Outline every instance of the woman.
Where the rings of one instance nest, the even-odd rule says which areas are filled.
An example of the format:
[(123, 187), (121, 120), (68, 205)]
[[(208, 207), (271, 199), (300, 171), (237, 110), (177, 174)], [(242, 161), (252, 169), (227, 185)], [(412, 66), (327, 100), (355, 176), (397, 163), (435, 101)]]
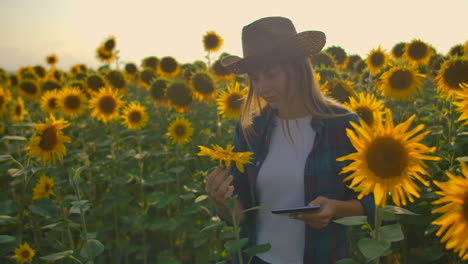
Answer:
[[(348, 252), (345, 228), (331, 220), (348, 216), (367, 215), (371, 223), (374, 216), (374, 203), (372, 195), (357, 201), (357, 194), (343, 183), (344, 175), (338, 175), (345, 164), (335, 159), (356, 151), (346, 135), (345, 128), (351, 128), (349, 121), (359, 122), (357, 116), (344, 108), (334, 100), (322, 95), (315, 80), (308, 55), (319, 52), (325, 44), (325, 33), (318, 31), (308, 31), (297, 33), (291, 20), (281, 17), (268, 17), (257, 20), (243, 28), (242, 38), (244, 58), (229, 56), (222, 60), (223, 65), (235, 74), (247, 74), (250, 88), (244, 104), (242, 116), (236, 127), (233, 143), (236, 151), (253, 151), (253, 163), (245, 166), (245, 172), (241, 173), (234, 165), (229, 168), (218, 167), (208, 176), (205, 190), (215, 202), (217, 215), (231, 223), (229, 211), (223, 203), (236, 194), (238, 198), (234, 209), (242, 227), (241, 236), (250, 239), (246, 247), (268, 243), (272, 246), (271, 250), (255, 257), (253, 263), (293, 264), (312, 263), (334, 263), (338, 260), (349, 256)], [(304, 205), (320, 205), (320, 210), (316, 212), (293, 214), (288, 217), (272, 214), (273, 209), (303, 206)], [(263, 209), (250, 211), (244, 214), (240, 211), (260, 205)], [(236, 254), (232, 263), (240, 263)], [(248, 258), (244, 256), (246, 264)]]

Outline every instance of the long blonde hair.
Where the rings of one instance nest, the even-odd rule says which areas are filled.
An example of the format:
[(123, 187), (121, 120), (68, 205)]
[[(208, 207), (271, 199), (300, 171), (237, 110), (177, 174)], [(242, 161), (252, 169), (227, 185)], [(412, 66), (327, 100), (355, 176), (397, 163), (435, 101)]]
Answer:
[[(341, 114), (335, 113), (334, 108), (343, 108), (339, 102), (332, 98), (326, 96), (321, 93), (318, 83), (314, 76), (314, 72), (309, 58), (305, 56), (287, 60), (276, 64), (286, 71), (288, 78), (288, 82), (290, 89), (287, 96), (288, 102), (292, 98), (299, 98), (300, 103), (304, 105), (308, 113), (315, 119), (324, 119), (340, 117), (352, 114), (352, 112)], [(247, 78), (249, 87), (248, 93), (243, 105), (240, 123), (243, 135), (249, 143), (249, 136), (256, 135), (256, 131), (254, 130), (252, 125), (255, 117), (261, 115), (262, 111), (268, 106), (267, 102), (260, 97), (255, 91), (249, 78)], [(290, 135), (289, 124), (285, 121), (289, 135)], [(293, 93), (298, 93), (302, 96), (297, 96)], [(271, 64), (269, 67), (275, 66)]]

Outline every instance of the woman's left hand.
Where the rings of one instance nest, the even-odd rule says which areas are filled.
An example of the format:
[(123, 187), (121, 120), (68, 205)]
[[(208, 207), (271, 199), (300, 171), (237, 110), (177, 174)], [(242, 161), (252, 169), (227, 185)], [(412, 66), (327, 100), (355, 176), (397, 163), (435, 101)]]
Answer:
[(317, 212), (309, 212), (290, 214), (290, 218), (301, 220), (308, 224), (310, 226), (317, 229), (321, 229), (326, 227), (334, 217), (335, 213), (335, 207), (334, 200), (325, 197), (319, 196), (315, 200), (311, 201), (308, 205), (320, 205), (320, 210)]

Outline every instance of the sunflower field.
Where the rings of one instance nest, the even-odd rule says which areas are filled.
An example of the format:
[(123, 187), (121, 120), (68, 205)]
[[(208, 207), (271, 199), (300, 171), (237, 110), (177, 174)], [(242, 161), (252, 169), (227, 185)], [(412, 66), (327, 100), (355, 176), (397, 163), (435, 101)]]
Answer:
[[(205, 190), (206, 176), (224, 159), (215, 155), (233, 154), (230, 145), (248, 87), (247, 77), (231, 75), (221, 64), (223, 39), (212, 30), (203, 36), (200, 48), (206, 49), (207, 57), (184, 65), (171, 56), (162, 57), (148, 56), (139, 63), (121, 64), (116, 37), (107, 37), (96, 49), (96, 58), (103, 63), (97, 70), (80, 63), (65, 71), (56, 67), (59, 57), (55, 54), (47, 56), (44, 65), (24, 66), (13, 73), (0, 69), (0, 263), (152, 263), (171, 264), (194, 263), (229, 263), (233, 254), (253, 255), (270, 250), (267, 244), (243, 250), (246, 241), (239, 238), (239, 225), (226, 223), (216, 215), (213, 202)], [(322, 92), (358, 114), (361, 119), (347, 133), (357, 152), (340, 158), (339, 161), (351, 161), (341, 172), (353, 172), (345, 180), (362, 195), (373, 193), (376, 201), (376, 220), (371, 224), (363, 217), (347, 217), (334, 221), (348, 226), (349, 243), (352, 257), (338, 263), (467, 263), (468, 257), (468, 107), (468, 42), (456, 45), (446, 54), (440, 54), (429, 43), (417, 39), (396, 44), (390, 51), (376, 46), (365, 58), (347, 53), (342, 47), (332, 46), (310, 57), (316, 79)]]

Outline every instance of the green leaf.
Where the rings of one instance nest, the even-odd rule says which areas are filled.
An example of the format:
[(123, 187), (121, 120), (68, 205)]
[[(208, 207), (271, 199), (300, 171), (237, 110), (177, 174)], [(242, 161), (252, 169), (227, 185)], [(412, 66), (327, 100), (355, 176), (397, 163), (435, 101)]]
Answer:
[(42, 198), (38, 200), (33, 204), (28, 207), (31, 212), (38, 215), (45, 217), (51, 217), (58, 216), (59, 214), (59, 210), (55, 204), (48, 198)]
[(10, 155), (0, 155), (0, 162), (3, 161), (13, 160), (13, 157)]
[(160, 195), (158, 198), (156, 207), (159, 208), (163, 208), (170, 204), (171, 203), (177, 200), (178, 196), (177, 194), (163, 194), (165, 195)]
[(152, 177), (146, 178), (144, 184), (147, 185), (154, 185), (159, 184), (172, 182), (176, 181), (175, 177), (173, 175), (166, 173), (160, 173), (158, 174), (150, 176)]
[(13, 141), (26, 141), (27, 139), (27, 138), (20, 136), (5, 136), (0, 139), (0, 142), (8, 140)]
[(81, 208), (83, 211), (84, 212), (91, 208), (90, 207), (87, 203), (88, 203), (88, 200), (81, 200), (79, 201), (73, 201), (71, 202), (72, 206), (70, 209), (70, 214), (77, 213), (75, 214), (79, 214), (81, 213), (80, 210)]
[(251, 256), (252, 256), (263, 253), (267, 252), (271, 249), (271, 245), (270, 243), (266, 243), (266, 244), (255, 245), (255, 246), (248, 248), (244, 250), (243, 251)]
[(358, 241), (358, 247), (361, 252), (367, 260), (368, 261), (370, 261), (374, 259), (383, 255), (390, 247), (390, 242), (384, 240), (380, 241), (377, 241), (373, 239), (368, 238), (364, 238)]
[(350, 258), (344, 258), (346, 259), (342, 259), (336, 262), (336, 264), (360, 264), (354, 260)]
[[(88, 259), (93, 259), (104, 251), (104, 247), (100, 241), (92, 239), (90, 239), (84, 244), (80, 251), (80, 255)], [(89, 248), (89, 253), (88, 250), (88, 246)]]
[(40, 258), (44, 260), (55, 261), (69, 256), (73, 254), (73, 250), (68, 250), (66, 251), (60, 252), (52, 254), (51, 254), (41, 257)]
[(223, 222), (216, 222), (214, 223), (204, 227), (205, 228), (201, 229), (201, 232), (209, 231), (210, 230), (218, 227), (223, 225)]
[(404, 208), (399, 207), (390, 205), (387, 205), (384, 209), (385, 212), (387, 212), (402, 215), (419, 215), (417, 214), (412, 212)]
[(363, 225), (368, 224), (366, 216), (348, 216), (350, 217), (345, 217), (334, 220), (332, 221), (334, 222), (343, 225), (348, 226)]
[(185, 194), (181, 194), (179, 197), (183, 200), (187, 200), (194, 199), (196, 197), (195, 194), (191, 193), (187, 193)]
[(183, 166), (177, 166), (179, 167), (174, 167), (169, 169), (169, 172), (176, 173), (176, 174), (179, 173), (183, 172), (185, 169), (185, 167)]
[(241, 249), (243, 246), (247, 244), (248, 240), (248, 238), (241, 238), (243, 239), (235, 240), (230, 240), (226, 242), (225, 243), (224, 245), (225, 249), (231, 253), (234, 253)]
[(0, 235), (0, 243), (8, 243), (13, 241), (17, 238), (16, 237), (5, 235)]
[(244, 213), (251, 211), (261, 209), (266, 207), (258, 206), (254, 206), (256, 207), (252, 207), (244, 210), (241, 212)]
[(13, 217), (11, 217), (7, 215), (0, 215), (0, 225), (4, 224), (8, 224), (15, 223), (19, 220)]
[(206, 195), (201, 195), (197, 197), (194, 201), (196, 203), (198, 203), (208, 198), (210, 196)]
[(404, 235), (401, 229), (401, 227), (399, 223), (395, 224), (382, 226), (380, 232), (381, 238), (382, 240), (386, 240), (392, 242), (400, 241), (404, 239)]

